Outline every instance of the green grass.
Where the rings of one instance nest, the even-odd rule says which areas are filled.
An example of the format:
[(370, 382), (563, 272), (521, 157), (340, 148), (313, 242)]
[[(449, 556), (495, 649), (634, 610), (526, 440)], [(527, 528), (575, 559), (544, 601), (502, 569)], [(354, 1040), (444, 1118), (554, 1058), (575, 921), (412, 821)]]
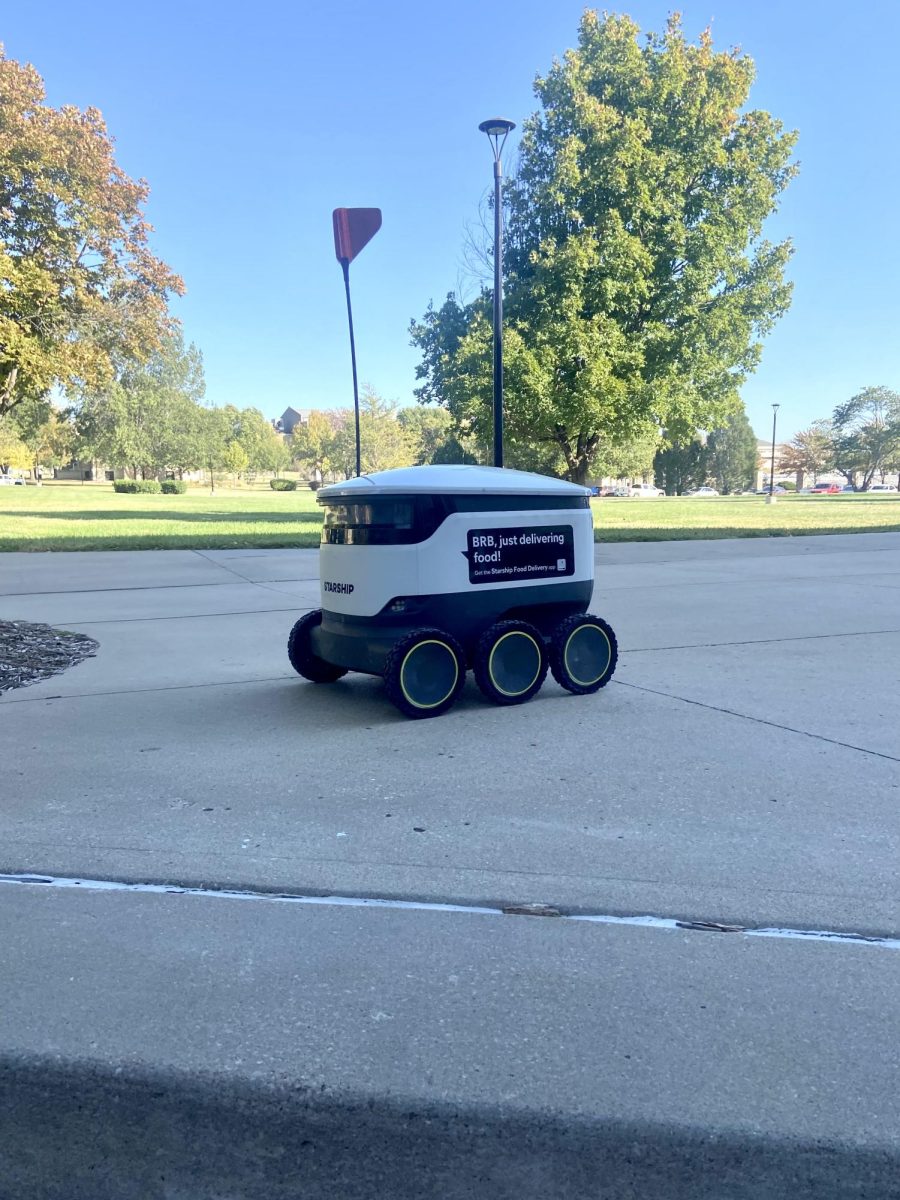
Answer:
[(593, 503), (596, 542), (677, 540), (810, 535), (819, 534), (900, 531), (900, 494), (884, 493), (879, 495), (851, 494), (830, 496), (796, 495), (779, 496), (771, 506), (763, 496), (697, 497), (646, 499), (603, 499)]
[(316, 507), (315, 495), (308, 487), (292, 492), (274, 492), (268, 487), (248, 487), (238, 490), (191, 490), (183, 495), (119, 495), (107, 484), (46, 484), (41, 488), (0, 488), (0, 551), (92, 550), (269, 547), (313, 547), (319, 544), (321, 510)]
[[(41, 488), (0, 488), (0, 551), (95, 550), (182, 548), (311, 547), (318, 545), (321, 513), (309, 488), (279, 494), (259, 485), (210, 493), (195, 489), (182, 496), (114, 494), (109, 484), (49, 484)], [(764, 497), (605, 499), (593, 502), (596, 538), (599, 542), (772, 536), (887, 531), (900, 531), (900, 495), (780, 496), (775, 505), (767, 505)]]

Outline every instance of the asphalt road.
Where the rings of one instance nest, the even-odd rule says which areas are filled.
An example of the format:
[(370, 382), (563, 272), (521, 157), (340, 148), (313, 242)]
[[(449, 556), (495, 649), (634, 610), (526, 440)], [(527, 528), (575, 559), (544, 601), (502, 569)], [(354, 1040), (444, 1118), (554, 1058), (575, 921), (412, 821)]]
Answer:
[[(522, 709), (491, 708), (470, 683), (458, 707), (440, 720), (408, 723), (389, 705), (378, 681), (355, 676), (323, 688), (293, 676), (283, 648), (294, 617), (318, 602), (315, 551), (228, 551), (2, 556), (0, 615), (86, 632), (101, 644), (98, 656), (51, 680), (0, 696), (0, 871), (58, 883), (0, 882), (0, 955), (18, 988), (0, 1012), (0, 1062), (50, 1061), (110, 1075), (129, 1062), (145, 1073), (308, 1087), (367, 1106), (373, 1099), (501, 1119), (519, 1130), (502, 1156), (469, 1147), (436, 1191), (366, 1190), (366, 1179), (344, 1178), (342, 1195), (618, 1195), (632, 1185), (646, 1196), (890, 1195), (898, 1174), (900, 1098), (896, 1020), (900, 962), (900, 534), (598, 546), (594, 610), (614, 624), (622, 653), (614, 682), (596, 697), (570, 697), (551, 681)], [(643, 1169), (614, 1155), (615, 1128), (647, 1150)], [(235, 1195), (294, 1195), (274, 1168), (259, 1191), (235, 1184)], [(578, 1127), (592, 1145), (569, 1154), (548, 1130)], [(560, 919), (501, 916), (504, 906), (554, 905)], [(105, 1193), (68, 1181), (69, 1195), (126, 1195), (124, 1166)], [(114, 889), (113, 882), (194, 886), (196, 894)], [(221, 1184), (187, 1173), (184, 1196), (213, 1196)], [(348, 903), (292, 903), (266, 895), (340, 896)], [(27, 1164), (14, 1167), (17, 1195), (31, 1195)], [(680, 928), (677, 921), (741, 927), (730, 933)], [(488, 1173), (480, 1191), (459, 1163)]]

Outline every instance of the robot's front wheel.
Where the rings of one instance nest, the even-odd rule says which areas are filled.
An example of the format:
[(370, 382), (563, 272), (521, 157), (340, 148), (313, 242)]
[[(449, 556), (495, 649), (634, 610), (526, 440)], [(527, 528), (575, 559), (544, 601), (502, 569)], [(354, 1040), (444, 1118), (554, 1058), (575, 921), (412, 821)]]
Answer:
[(312, 651), (310, 632), (322, 622), (322, 611), (318, 609), (306, 614), (295, 623), (289, 636), (288, 645), (288, 656), (291, 664), (297, 673), (309, 681), (316, 683), (327, 683), (334, 682), (344, 676), (347, 672), (345, 668), (334, 665), (320, 658)]
[(492, 702), (502, 705), (520, 704), (532, 698), (542, 686), (548, 670), (548, 662), (543, 638), (538, 629), (525, 621), (503, 620), (489, 627), (480, 637), (475, 649), (473, 662), (475, 678), (482, 693)]
[(394, 644), (387, 656), (384, 672), (384, 681), (389, 698), (405, 716), (416, 719), (439, 716), (449, 710), (455, 702), (465, 683), (466, 664), (462, 648), (452, 636), (438, 629), (421, 629), (407, 635)]
[(551, 640), (550, 666), (554, 677), (561, 686), (575, 694), (590, 694), (605, 686), (614, 672), (617, 660), (617, 641), (612, 628), (601, 618), (589, 614), (568, 617), (556, 627)]

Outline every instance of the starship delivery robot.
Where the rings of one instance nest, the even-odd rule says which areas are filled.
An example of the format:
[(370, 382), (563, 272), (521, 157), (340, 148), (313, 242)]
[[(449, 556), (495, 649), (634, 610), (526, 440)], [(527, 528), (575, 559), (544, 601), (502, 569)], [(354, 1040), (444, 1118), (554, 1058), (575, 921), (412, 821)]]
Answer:
[(302, 677), (316, 683), (333, 682), (352, 670), (383, 677), (389, 698), (409, 718), (440, 716), (455, 703), (470, 668), (483, 694), (496, 705), (518, 705), (538, 693), (549, 669), (561, 686), (576, 694), (592, 694), (610, 681), (618, 657), (614, 633), (605, 620), (587, 613), (593, 590), (593, 528), (588, 489), (557, 479), (502, 468), (462, 465), (412, 467), (360, 476), (319, 489), (317, 499), (325, 511), (320, 552), (321, 608), (303, 616), (291, 630), (288, 646), (290, 662)]

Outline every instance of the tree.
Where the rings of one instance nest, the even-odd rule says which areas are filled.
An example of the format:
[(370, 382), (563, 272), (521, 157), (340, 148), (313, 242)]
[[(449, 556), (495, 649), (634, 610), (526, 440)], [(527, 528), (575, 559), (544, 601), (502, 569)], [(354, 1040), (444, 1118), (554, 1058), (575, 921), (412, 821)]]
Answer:
[(242, 447), (247, 457), (249, 469), (253, 471), (274, 471), (276, 458), (280, 461), (282, 457), (279, 453), (284, 444), (269, 422), (258, 409), (253, 407), (240, 410), (233, 410), (236, 414), (234, 418), (234, 435)]
[(886, 471), (893, 469), (900, 457), (900, 394), (882, 386), (865, 388), (845, 404), (837, 407), (834, 411), (832, 422), (832, 454), (836, 468), (853, 484), (857, 491), (867, 491), (877, 474), (884, 478)]
[(110, 384), (120, 357), (146, 358), (171, 328), (166, 307), (169, 293), (183, 293), (182, 281), (150, 251), (143, 207), (148, 195), (147, 185), (131, 181), (115, 162), (112, 143), (100, 113), (92, 107), (83, 112), (69, 105), (56, 110), (44, 104), (44, 85), (34, 68), (6, 58), (0, 45), (0, 397), (0, 417), (27, 399), (46, 395), (54, 385), (96, 389)]
[(198, 409), (195, 419), (195, 438), (198, 449), (198, 460), (209, 473), (211, 493), (215, 492), (215, 471), (224, 467), (226, 450), (232, 430), (232, 424), (224, 410), (216, 407)]
[(27, 468), (31, 462), (31, 453), (21, 437), (18, 428), (9, 417), (0, 417), (0, 473), (8, 473), (11, 468)]
[(292, 436), (291, 444), (294, 457), (309, 468), (317, 481), (321, 481), (329, 467), (334, 448), (337, 431), (342, 419), (335, 415), (312, 409), (306, 422), (295, 426)]
[(123, 375), (122, 384), (129, 393), (145, 429), (146, 462), (142, 464), (157, 474), (171, 469), (181, 472), (199, 465), (195, 414), (205, 393), (205, 384), (202, 356), (194, 344), (185, 348), (180, 331), (175, 330), (145, 364), (133, 364)]
[(811, 474), (815, 483), (819, 473), (829, 470), (833, 463), (834, 450), (831, 423), (825, 419), (814, 422), (809, 428), (797, 432), (780, 454), (779, 466), (782, 471), (804, 475)]
[(248, 468), (248, 456), (238, 440), (234, 439), (227, 442), (222, 455), (222, 465), (233, 477), (238, 478)]
[(457, 464), (464, 465), (477, 465), (478, 459), (456, 436), (452, 435), (436, 448), (432, 460), (432, 464), (453, 465)]
[(17, 430), (20, 438), (29, 451), (30, 463), (35, 479), (40, 478), (40, 468), (61, 466), (70, 461), (73, 456), (75, 440), (75, 430), (67, 415), (54, 406), (49, 399), (32, 399), (24, 400), (15, 408), (8, 419)]
[[(760, 340), (789, 305), (791, 286), (783, 279), (791, 244), (772, 245), (761, 237), (764, 223), (796, 169), (789, 161), (796, 138), (768, 114), (747, 106), (755, 67), (745, 54), (714, 52), (708, 31), (696, 46), (687, 43), (674, 16), (663, 33), (638, 44), (638, 28), (630, 18), (587, 11), (581, 19), (578, 46), (535, 82), (540, 108), (525, 124), (517, 173), (508, 186), (505, 372), (509, 437), (558, 445), (570, 479), (583, 481), (596, 454), (653, 424), (683, 443), (698, 429), (717, 426), (737, 407), (739, 386), (759, 362)], [(420, 353), (418, 400), (445, 404), (458, 421), (489, 429), (491, 386), (490, 292), (463, 306), (453, 294), (409, 328)]]
[[(414, 453), (406, 431), (398, 419), (398, 404), (380, 398), (370, 385), (365, 385), (360, 400), (360, 435), (362, 472), (367, 473), (411, 465), (414, 460)], [(330, 460), (332, 467), (349, 478), (355, 471), (355, 429), (353, 412), (347, 411), (340, 414), (341, 420), (331, 445)]]
[(136, 479), (146, 465), (148, 456), (145, 425), (134, 395), (130, 393), (116, 380), (99, 391), (93, 391), (80, 399), (75, 408), (75, 435), (76, 455), (80, 458), (111, 463), (115, 466), (130, 469)]
[(900, 394), (882, 386), (868, 387), (834, 410), (832, 422), (833, 438), (833, 454), (836, 469), (859, 491), (867, 491), (876, 473), (886, 470), (900, 451)]
[(710, 433), (707, 440), (708, 475), (714, 479), (717, 487), (724, 494), (738, 493), (753, 486), (757, 468), (757, 440), (743, 406), (730, 416), (724, 425)]
[(453, 419), (448, 410), (437, 407), (407, 407), (399, 410), (396, 417), (399, 423), (406, 432), (415, 464), (422, 465), (433, 463), (435, 454), (447, 441), (452, 435)]
[(706, 447), (697, 436), (682, 444), (671, 444), (666, 448), (659, 450), (654, 459), (653, 469), (657, 484), (663, 488), (667, 495), (682, 495), (704, 484), (708, 476), (709, 455)]
[(604, 445), (591, 464), (592, 475), (599, 477), (607, 477), (615, 479), (631, 479), (639, 476), (644, 477), (653, 473), (656, 454), (660, 447), (660, 432), (651, 425), (643, 432), (615, 446)]
[(92, 458), (131, 468), (134, 474), (158, 473), (170, 469), (183, 470), (200, 464), (201, 452), (197, 440), (199, 403), (205, 392), (202, 356), (193, 344), (185, 348), (180, 331), (175, 328), (145, 362), (132, 359), (119, 365), (115, 379), (103, 389), (83, 395), (76, 406), (76, 425), (81, 451)]
[(880, 482), (885, 483), (887, 473), (895, 473), (897, 476), (898, 490), (900, 490), (900, 439), (898, 439), (894, 449), (886, 455), (880, 470)]
[(283, 471), (290, 467), (293, 460), (290, 449), (284, 439), (276, 434), (276, 443), (273, 447), (270, 457), (270, 468), (276, 477)]

